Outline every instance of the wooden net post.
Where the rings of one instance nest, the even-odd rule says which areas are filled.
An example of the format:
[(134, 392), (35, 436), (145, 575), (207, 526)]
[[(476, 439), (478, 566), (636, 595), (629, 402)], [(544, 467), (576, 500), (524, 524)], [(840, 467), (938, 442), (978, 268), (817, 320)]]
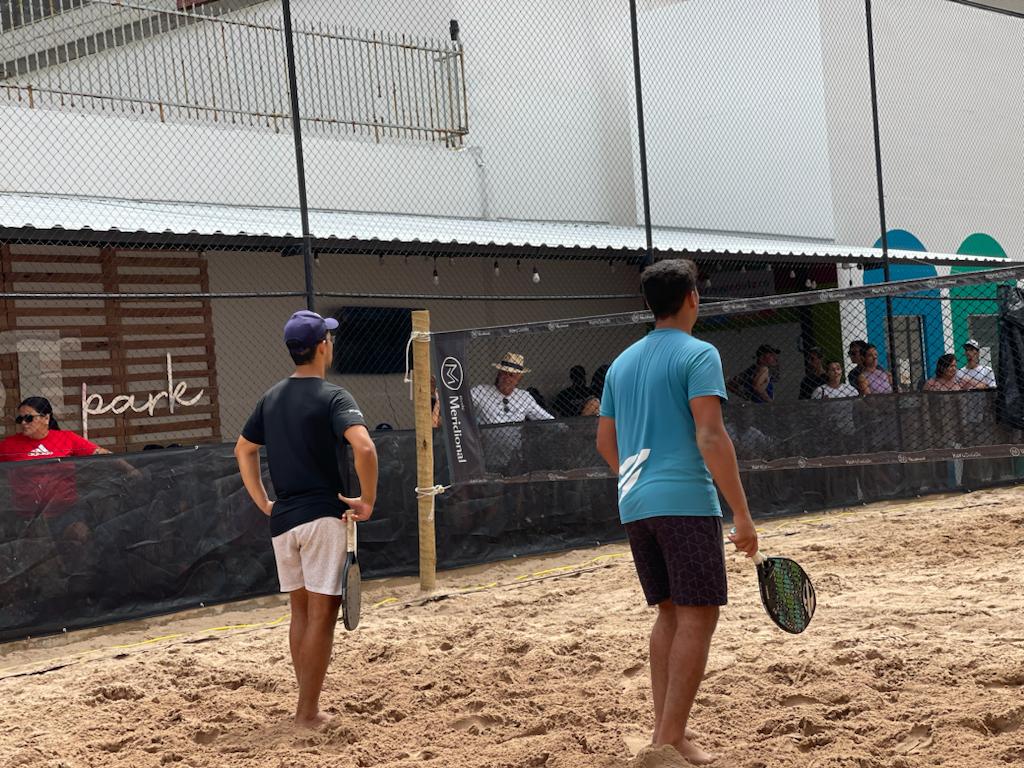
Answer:
[(412, 311), (413, 382), (417, 461), (418, 515), (420, 588), (425, 591), (434, 589), (436, 582), (436, 556), (434, 514), (434, 496), (427, 490), (434, 487), (433, 433), (430, 380), (431, 370), (430, 361), (429, 312), (425, 310)]

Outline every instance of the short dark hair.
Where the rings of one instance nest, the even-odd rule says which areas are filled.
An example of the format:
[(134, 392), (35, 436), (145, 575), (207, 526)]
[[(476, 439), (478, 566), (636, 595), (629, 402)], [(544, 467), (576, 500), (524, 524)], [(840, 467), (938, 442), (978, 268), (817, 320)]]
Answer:
[(826, 368), (834, 364), (839, 365), (842, 372), (844, 369), (843, 362), (839, 360), (835, 359), (830, 359), (825, 363)]
[(696, 264), (692, 260), (682, 259), (665, 259), (648, 266), (641, 275), (642, 292), (648, 307), (658, 320), (675, 315), (679, 311), (688, 295), (693, 292), (696, 286), (698, 275)]
[(850, 342), (848, 349), (851, 348), (857, 348), (860, 354), (864, 353), (870, 345), (864, 340), (855, 340)]
[(956, 354), (948, 353), (940, 356), (936, 362), (936, 371), (935, 375), (936, 377), (940, 376), (956, 363)]
[[(314, 359), (316, 352), (316, 346), (312, 347), (294, 347), (289, 344), (288, 347), (289, 354), (294, 364), (298, 366), (310, 363)], [(327, 338), (326, 333), (324, 337), (318, 344), (324, 341)]]

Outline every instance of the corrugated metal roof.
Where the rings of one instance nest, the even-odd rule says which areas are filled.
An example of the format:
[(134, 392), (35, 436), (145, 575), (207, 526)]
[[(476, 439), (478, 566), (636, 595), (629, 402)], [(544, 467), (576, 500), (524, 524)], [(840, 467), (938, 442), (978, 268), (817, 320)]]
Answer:
[[(180, 203), (0, 193), (0, 231), (24, 231), (24, 236), (53, 241), (56, 233), (81, 232), (186, 236), (190, 235), (253, 238), (294, 239), (301, 235), (300, 215), (297, 209), (253, 208), (202, 203)], [(380, 243), (600, 250), (641, 252), (645, 246), (644, 228), (597, 224), (511, 220), (480, 220), (380, 213), (313, 210), (309, 212), (311, 235), (319, 241), (341, 240)], [(881, 249), (655, 228), (652, 237), (657, 252), (706, 253), (827, 258), (838, 261), (879, 259)], [(889, 250), (893, 260), (963, 262), (985, 264), (1006, 263), (998, 259), (944, 253)]]

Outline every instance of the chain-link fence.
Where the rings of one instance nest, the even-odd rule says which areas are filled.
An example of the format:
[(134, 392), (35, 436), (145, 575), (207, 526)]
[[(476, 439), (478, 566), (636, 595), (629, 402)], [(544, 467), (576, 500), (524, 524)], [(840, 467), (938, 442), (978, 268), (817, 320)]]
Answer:
[[(713, 302), (703, 307), (692, 333), (720, 348), (729, 398), (723, 413), (743, 472), (1011, 458), (1020, 455), (1019, 374), (1024, 368), (1017, 345), (1016, 312), (1024, 266), (1015, 266), (942, 277), (885, 283), (868, 268), (861, 286)], [(607, 369), (620, 350), (644, 337), (654, 325), (652, 315), (639, 312), (435, 334), (439, 396), (437, 420), (446, 432), (451, 477), (454, 482), (493, 478), (516, 482), (601, 476), (607, 468), (595, 449), (595, 428)], [(897, 344), (893, 361), (884, 345), (869, 340), (889, 337), (889, 308)]]
[[(989, 8), (1014, 4), (927, 0), (783, 0), (754, 4), (725, 0), (602, 0), (596, 3), (338, 2), (319, 0), (0, 0), (0, 386), (0, 407), (13, 430), (17, 404), (29, 396), (46, 396), (64, 426), (121, 455), (153, 446), (231, 443), (260, 394), (291, 369), (279, 336), (286, 316), (306, 304), (342, 321), (331, 378), (352, 391), (376, 434), (413, 428), (414, 414), (404, 378), (411, 309), (429, 309), (434, 332), (554, 323), (557, 330), (474, 340), (466, 373), (473, 386), (489, 384), (506, 354), (521, 355), (542, 406), (561, 426), (528, 425), (552, 460), (503, 467), (497, 475), (535, 480), (593, 467), (589, 414), (602, 367), (647, 328), (644, 322), (558, 331), (563, 319), (641, 312), (638, 270), (654, 259), (684, 255), (699, 262), (705, 316), (697, 331), (719, 346), (729, 379), (739, 376), (729, 418), (748, 471), (792, 485), (788, 461), (1012, 443), (1011, 435), (928, 427), (947, 403), (985, 414), (997, 392), (921, 393), (944, 354), (967, 366), (966, 340), (977, 340), (978, 366), (1000, 369), (996, 286), (958, 283), (914, 293), (772, 306), (759, 312), (720, 314), (712, 305), (919, 278), (943, 279), (998, 266), (1020, 250), (1021, 171), (1015, 144), (1024, 113), (1018, 94), (1021, 17)], [(857, 435), (885, 431), (872, 443), (843, 438), (813, 449), (804, 414), (826, 423), (851, 403), (805, 402), (806, 383), (837, 357), (851, 386), (848, 347), (853, 340), (872, 343), (896, 393), (891, 400), (864, 398), (851, 405)], [(772, 404), (739, 403), (768, 369)], [(592, 510), (613, 514), (610, 494), (579, 490)], [(774, 364), (756, 362), (761, 346), (779, 349)], [(507, 427), (481, 427), (485, 442)]]

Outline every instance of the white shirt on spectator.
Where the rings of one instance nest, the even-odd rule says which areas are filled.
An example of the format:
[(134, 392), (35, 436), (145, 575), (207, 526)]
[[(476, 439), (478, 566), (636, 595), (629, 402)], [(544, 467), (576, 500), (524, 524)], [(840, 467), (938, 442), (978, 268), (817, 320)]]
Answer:
[(513, 423), (536, 420), (550, 420), (555, 417), (540, 407), (529, 392), (517, 388), (507, 396), (503, 395), (494, 384), (481, 384), (472, 388), (471, 393), (475, 416), (479, 424)]
[(996, 388), (996, 380), (992, 368), (984, 365), (980, 365), (975, 368), (962, 368), (958, 369), (955, 375), (955, 380), (963, 382), (967, 382), (971, 388), (978, 388), (980, 384), (988, 388)]
[(836, 389), (826, 383), (821, 385), (814, 390), (811, 395), (812, 399), (832, 399), (856, 397), (859, 396), (858, 390), (843, 380)]

